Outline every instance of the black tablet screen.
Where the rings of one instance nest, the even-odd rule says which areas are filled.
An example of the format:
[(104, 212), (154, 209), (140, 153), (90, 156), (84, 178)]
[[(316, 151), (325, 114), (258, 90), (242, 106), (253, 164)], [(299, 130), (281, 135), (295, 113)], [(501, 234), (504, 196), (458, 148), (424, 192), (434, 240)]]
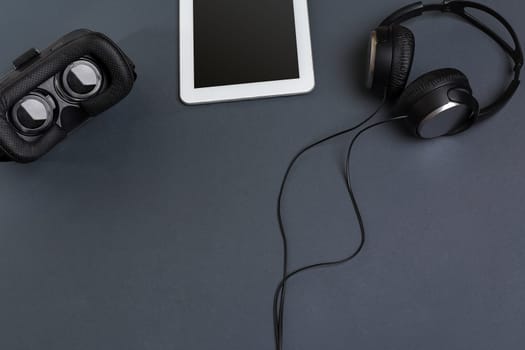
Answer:
[(294, 13), (293, 0), (194, 0), (194, 54), (195, 88), (199, 88), (299, 78), (299, 72)]

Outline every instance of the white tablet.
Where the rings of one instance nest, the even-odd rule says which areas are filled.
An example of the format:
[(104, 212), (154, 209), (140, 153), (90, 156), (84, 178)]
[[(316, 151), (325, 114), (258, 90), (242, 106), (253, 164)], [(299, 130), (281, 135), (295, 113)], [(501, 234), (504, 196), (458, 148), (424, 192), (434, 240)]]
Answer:
[(205, 103), (297, 94), (310, 92), (315, 84), (310, 35), (307, 0), (180, 0), (180, 93), (182, 101), (188, 104)]

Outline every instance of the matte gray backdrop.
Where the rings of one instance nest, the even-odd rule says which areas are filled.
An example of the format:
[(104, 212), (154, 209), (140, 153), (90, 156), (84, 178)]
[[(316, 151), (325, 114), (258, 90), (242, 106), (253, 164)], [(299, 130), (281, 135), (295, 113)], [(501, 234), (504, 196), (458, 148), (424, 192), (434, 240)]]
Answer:
[[(139, 349), (272, 349), (271, 303), (274, 289), (279, 278), (282, 253), (274, 208), (279, 184), (288, 161), (297, 150), (313, 140), (359, 122), (379, 103), (362, 88), (368, 32), (386, 15), (406, 3), (401, 0), (367, 1), (310, 1), (311, 23), (317, 85), (315, 92), (304, 96), (186, 108), (178, 99), (178, 2), (173, 0), (51, 1), (3, 0), (0, 13), (1, 53), (0, 66), (7, 69), (12, 59), (30, 47), (44, 47), (70, 30), (85, 26), (109, 34), (134, 58), (140, 77), (132, 94), (122, 103), (83, 128), (39, 162), (30, 165), (0, 164), (0, 349), (90, 350)], [(503, 114), (463, 135), (431, 142), (420, 142), (393, 126), (371, 132), (357, 147), (353, 175), (370, 239), (362, 256), (351, 264), (328, 271), (317, 271), (295, 279), (289, 288), (286, 324), (286, 349), (518, 350), (525, 344), (525, 181), (524, 92), (522, 88)], [(354, 248), (359, 234), (341, 178), (346, 137), (305, 156), (293, 176), (285, 207), (291, 242), (291, 258), (294, 266), (342, 256)], [(413, 78), (429, 70), (447, 66), (459, 67), (470, 77), (477, 96), (484, 102), (504, 85), (509, 71), (507, 59), (485, 36), (454, 18), (439, 17), (409, 23), (416, 33), (417, 49)], [(497, 7), (525, 38), (524, 4), (521, 0), (484, 1)]]

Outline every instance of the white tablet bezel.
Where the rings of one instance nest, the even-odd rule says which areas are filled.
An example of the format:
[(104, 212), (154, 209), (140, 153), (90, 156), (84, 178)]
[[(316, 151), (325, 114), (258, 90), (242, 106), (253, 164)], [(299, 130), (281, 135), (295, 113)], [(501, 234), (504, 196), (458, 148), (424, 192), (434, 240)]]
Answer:
[(313, 90), (315, 85), (308, 10), (307, 0), (293, 0), (295, 17), (299, 72), (299, 78), (282, 80), (202, 88), (195, 88), (194, 77), (193, 6), (193, 0), (180, 0), (180, 96), (183, 102), (189, 104), (195, 104), (250, 99), (264, 97), (269, 97), (307, 93)]

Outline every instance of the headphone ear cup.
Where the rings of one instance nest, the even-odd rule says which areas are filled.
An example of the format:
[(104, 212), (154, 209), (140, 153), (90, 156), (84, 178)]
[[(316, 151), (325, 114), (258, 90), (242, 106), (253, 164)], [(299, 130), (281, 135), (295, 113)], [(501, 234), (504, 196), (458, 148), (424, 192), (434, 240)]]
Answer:
[(450, 135), (467, 129), (477, 117), (479, 106), (476, 100), (472, 95), (472, 90), (467, 77), (457, 69), (447, 68), (430, 72), (418, 78), (407, 87), (400, 97), (395, 108), (395, 115), (406, 115), (413, 130), (421, 138), (433, 138), (446, 135)]
[(394, 98), (398, 97), (404, 90), (406, 86), (412, 66), (415, 50), (415, 38), (411, 30), (403, 26), (396, 25), (391, 27), (392, 45), (392, 56), (391, 71), (388, 89), (388, 96)]
[(370, 38), (367, 85), (377, 96), (384, 97), (386, 92), (388, 98), (396, 98), (401, 94), (405, 87), (409, 76), (413, 60), (415, 48), (415, 41), (413, 33), (407, 28), (399, 25), (393, 26), (380, 26), (373, 31)]

